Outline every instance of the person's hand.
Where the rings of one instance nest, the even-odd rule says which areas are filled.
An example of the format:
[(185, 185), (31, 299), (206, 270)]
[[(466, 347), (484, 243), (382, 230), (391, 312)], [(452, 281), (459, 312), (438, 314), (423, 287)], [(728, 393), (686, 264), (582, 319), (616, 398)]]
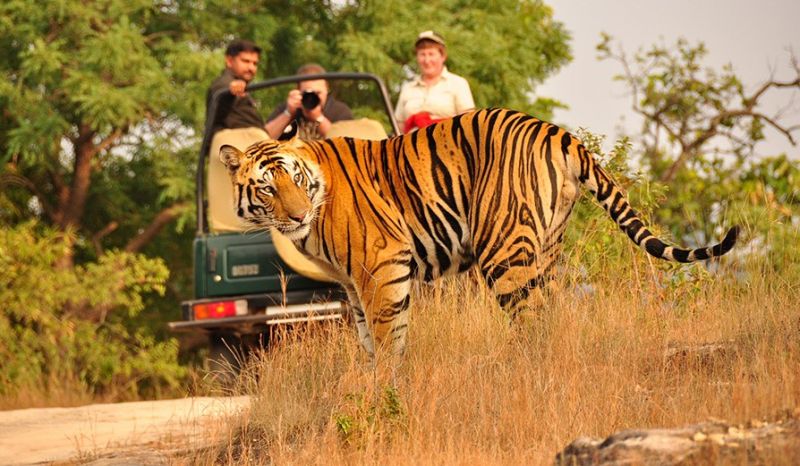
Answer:
[(303, 108), (303, 112), (306, 119), (310, 121), (316, 121), (323, 113), (321, 104), (310, 110)]
[(230, 82), (229, 89), (230, 93), (235, 96), (240, 97), (246, 95), (245, 89), (247, 85), (247, 81), (236, 79)]
[(289, 114), (294, 115), (298, 109), (302, 108), (302, 96), (301, 92), (297, 89), (292, 89), (288, 94), (286, 102), (286, 109)]

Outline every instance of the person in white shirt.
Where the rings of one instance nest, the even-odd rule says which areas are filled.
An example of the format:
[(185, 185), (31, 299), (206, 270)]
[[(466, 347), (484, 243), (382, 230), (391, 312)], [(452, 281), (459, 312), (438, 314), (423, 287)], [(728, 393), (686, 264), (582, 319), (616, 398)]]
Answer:
[(445, 40), (433, 31), (425, 31), (419, 34), (415, 43), (416, 58), (420, 74), (402, 85), (395, 111), (395, 116), (405, 132), (421, 128), (436, 121), (463, 113), (475, 107), (469, 84), (464, 78), (448, 71), (445, 65), (447, 57)]

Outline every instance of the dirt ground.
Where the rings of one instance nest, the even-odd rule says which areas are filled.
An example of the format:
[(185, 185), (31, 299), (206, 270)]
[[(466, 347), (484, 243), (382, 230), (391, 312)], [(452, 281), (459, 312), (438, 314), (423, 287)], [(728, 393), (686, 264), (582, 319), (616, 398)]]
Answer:
[(41, 408), (0, 411), (0, 465), (30, 465), (56, 463), (130, 464), (131, 457), (121, 463), (104, 458), (119, 452), (127, 452), (131, 455), (140, 455), (143, 450), (151, 452), (147, 461), (132, 461), (139, 464), (145, 463), (158, 464), (158, 451), (162, 449), (190, 449), (226, 435), (221, 418), (238, 415), (249, 407), (249, 397), (200, 397), (169, 400), (106, 404), (97, 404), (72, 408)]

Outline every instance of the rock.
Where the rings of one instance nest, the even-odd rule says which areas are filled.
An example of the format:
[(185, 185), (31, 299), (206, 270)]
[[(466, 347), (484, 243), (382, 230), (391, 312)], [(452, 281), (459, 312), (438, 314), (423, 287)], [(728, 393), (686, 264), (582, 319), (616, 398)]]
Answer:
[(796, 410), (779, 420), (771, 422), (754, 421), (745, 426), (733, 425), (717, 420), (671, 429), (626, 430), (614, 434), (605, 439), (581, 437), (572, 442), (555, 457), (556, 466), (611, 465), (691, 465), (740, 463), (769, 465), (779, 458), (800, 458), (800, 410)]

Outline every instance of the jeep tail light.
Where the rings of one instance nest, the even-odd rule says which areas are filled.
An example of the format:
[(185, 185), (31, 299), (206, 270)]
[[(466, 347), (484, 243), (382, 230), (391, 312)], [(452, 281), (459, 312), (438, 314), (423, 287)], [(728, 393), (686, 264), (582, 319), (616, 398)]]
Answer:
[(224, 301), (197, 303), (193, 305), (194, 320), (212, 319), (245, 315), (247, 315), (247, 300), (236, 300), (234, 301)]

